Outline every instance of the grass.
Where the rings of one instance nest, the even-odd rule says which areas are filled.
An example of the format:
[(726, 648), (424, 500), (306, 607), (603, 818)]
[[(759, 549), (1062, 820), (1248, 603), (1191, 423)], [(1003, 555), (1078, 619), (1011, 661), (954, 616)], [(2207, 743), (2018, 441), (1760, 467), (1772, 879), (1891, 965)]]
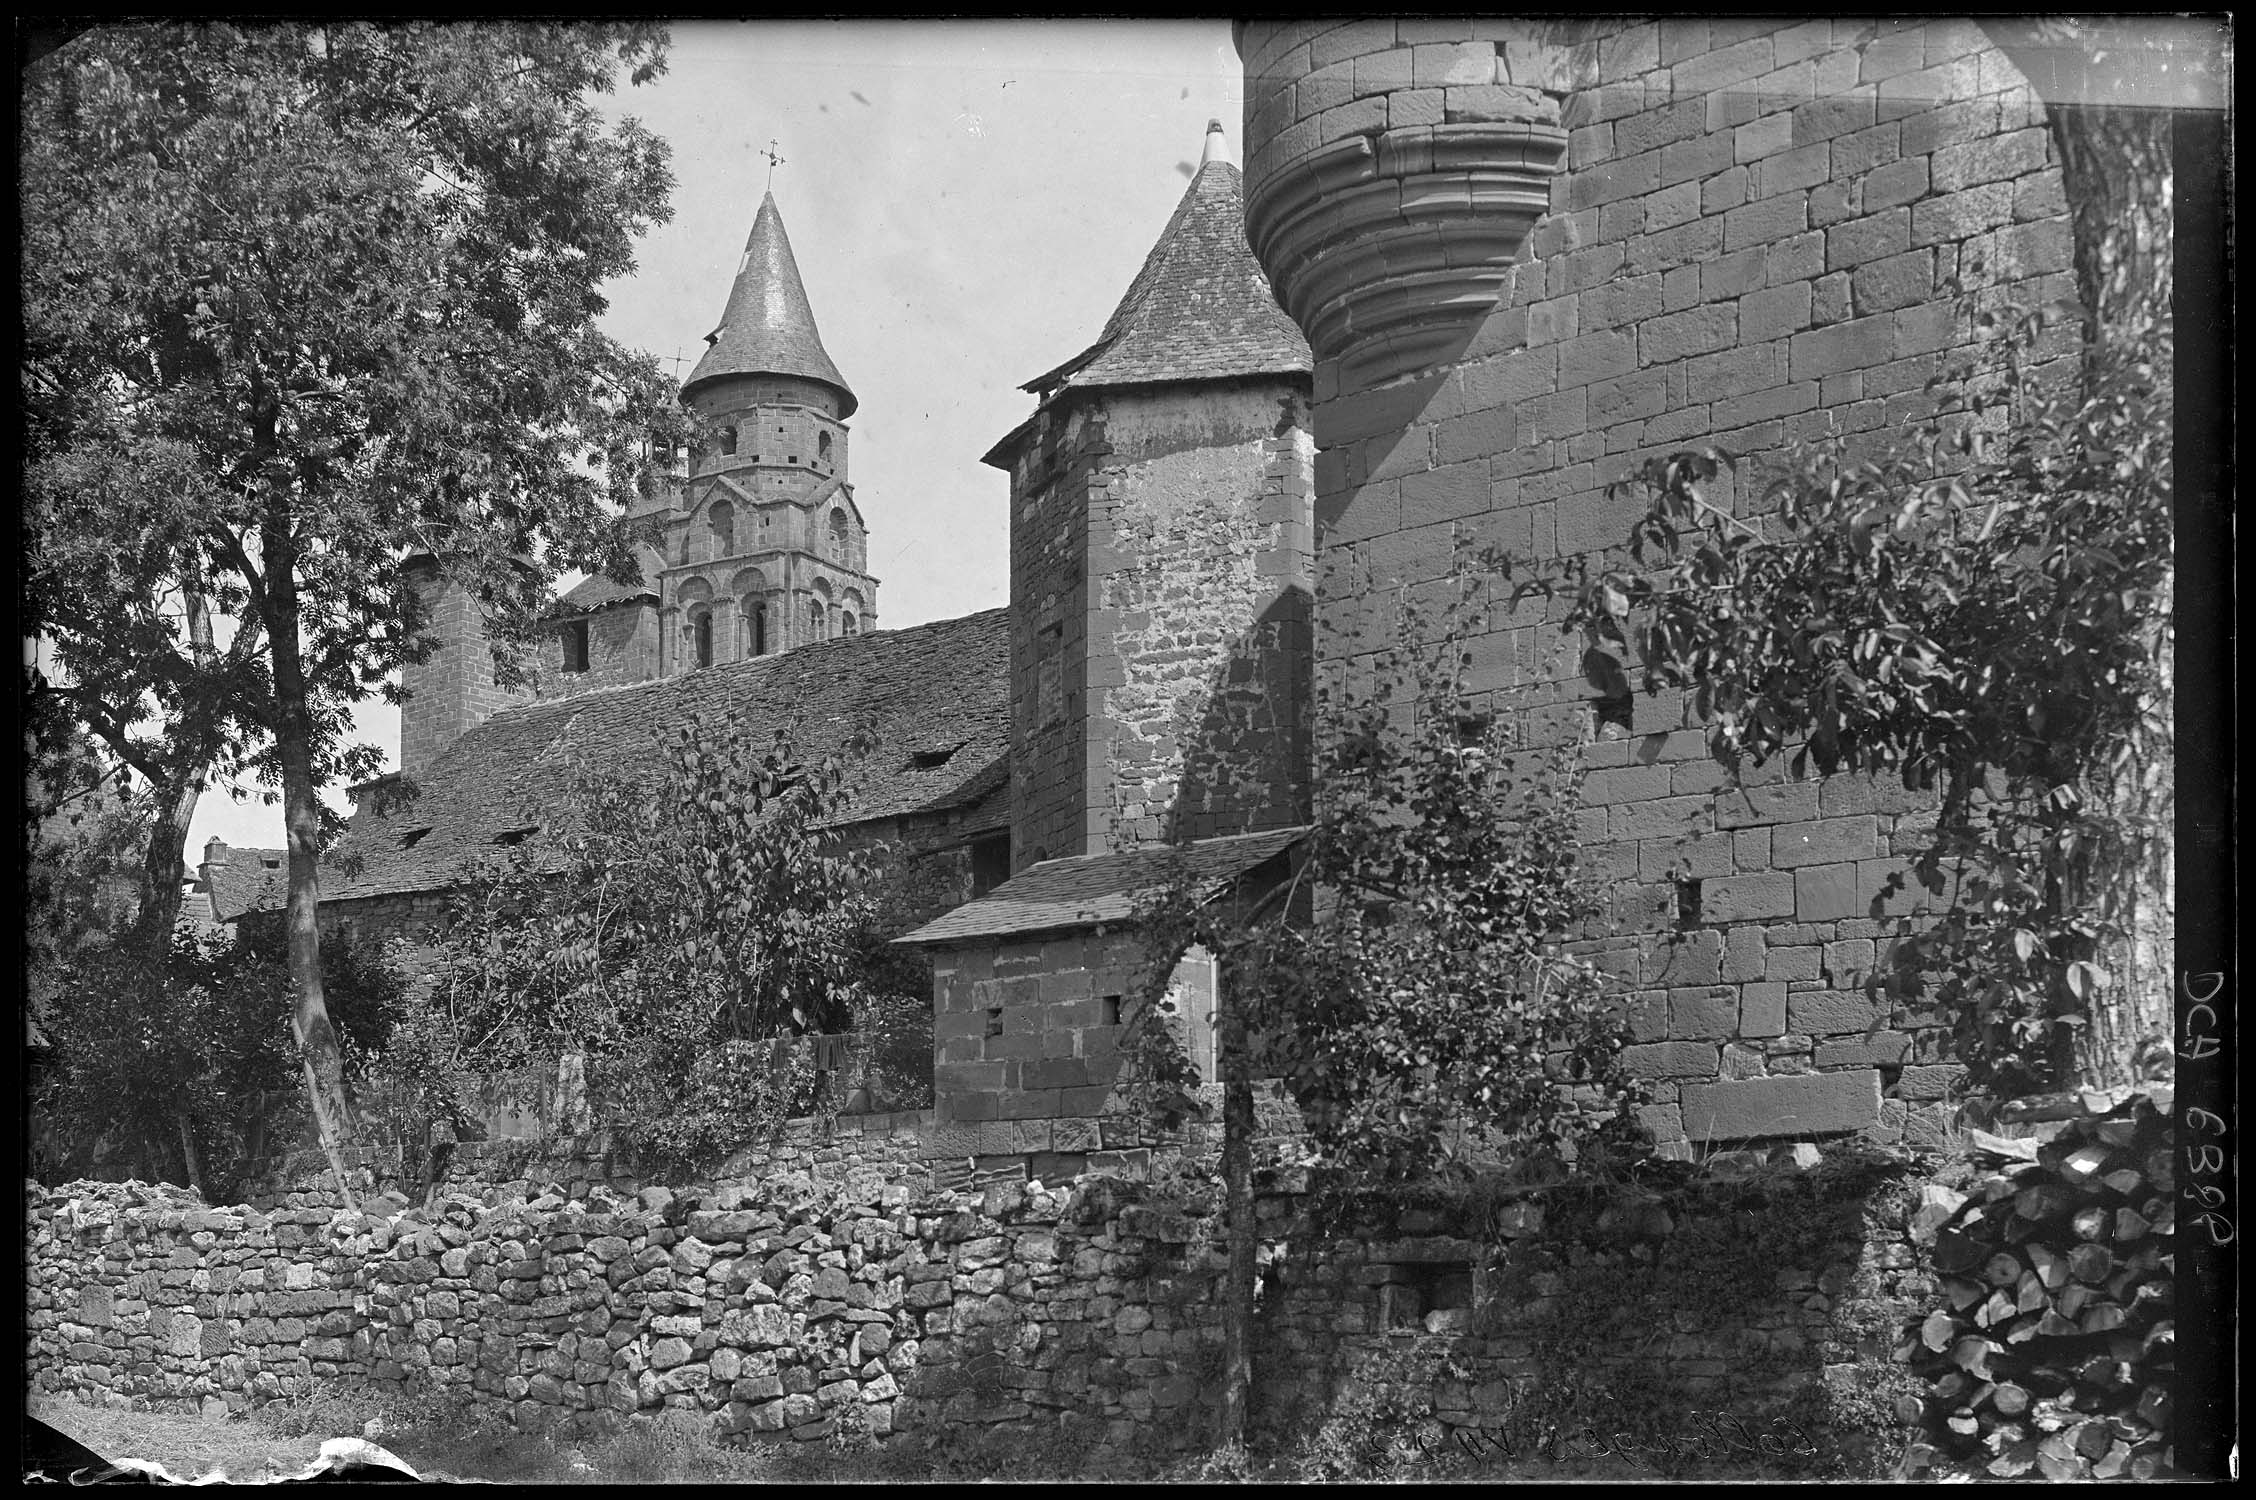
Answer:
[(340, 1388), (307, 1398), (270, 1403), (247, 1418), (210, 1420), (191, 1415), (98, 1408), (51, 1396), (32, 1397), (29, 1413), (107, 1458), (153, 1461), (183, 1480), (218, 1473), (237, 1483), (303, 1474), (328, 1438), (365, 1436), (429, 1480), (565, 1484), (626, 1483), (755, 1482), (783, 1477), (786, 1469), (811, 1477), (853, 1467), (857, 1455), (826, 1452), (824, 1444), (790, 1445), (819, 1451), (786, 1453), (722, 1449), (698, 1434), (642, 1422), (610, 1434), (580, 1438), (522, 1434), (465, 1405), (412, 1404)]
[(318, 1456), (322, 1436), (284, 1438), (254, 1423), (214, 1422), (191, 1416), (93, 1407), (43, 1394), (30, 1399), (29, 1413), (109, 1460), (137, 1459), (155, 1462), (180, 1479), (200, 1477), (217, 1472), (238, 1483), (302, 1473)]

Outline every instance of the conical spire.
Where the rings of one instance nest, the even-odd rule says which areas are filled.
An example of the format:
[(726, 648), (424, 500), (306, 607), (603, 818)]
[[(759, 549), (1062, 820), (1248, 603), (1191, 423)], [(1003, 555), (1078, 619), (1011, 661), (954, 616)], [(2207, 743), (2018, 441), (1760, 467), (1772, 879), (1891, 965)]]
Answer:
[(1161, 383), (1311, 371), (1312, 361), (1304, 336), (1279, 305), (1245, 235), (1241, 172), (1229, 161), (1220, 122), (1210, 120), (1199, 167), (1171, 219), (1093, 346), (1022, 388), (1043, 395), (1056, 388)]
[(725, 377), (761, 374), (797, 376), (832, 386), (841, 396), (840, 419), (850, 416), (859, 403), (825, 350), (775, 201), (771, 192), (762, 198), (720, 326), (707, 336), (709, 346), (681, 391), (685, 399), (703, 383)]

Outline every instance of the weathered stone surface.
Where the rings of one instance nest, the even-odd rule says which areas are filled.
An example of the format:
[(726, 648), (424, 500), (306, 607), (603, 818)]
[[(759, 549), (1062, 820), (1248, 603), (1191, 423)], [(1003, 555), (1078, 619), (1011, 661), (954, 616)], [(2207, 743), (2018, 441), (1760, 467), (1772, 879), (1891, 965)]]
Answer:
[(1879, 1122), (1879, 1074), (1870, 1068), (1839, 1072), (1685, 1085), (1680, 1096), (1686, 1138), (1696, 1141), (1808, 1136), (1868, 1129)]

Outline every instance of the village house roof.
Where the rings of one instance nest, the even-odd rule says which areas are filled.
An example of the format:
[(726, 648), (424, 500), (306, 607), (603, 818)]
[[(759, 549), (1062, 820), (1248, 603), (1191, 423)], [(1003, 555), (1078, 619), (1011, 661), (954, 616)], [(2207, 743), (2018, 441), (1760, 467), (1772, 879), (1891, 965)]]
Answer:
[(1049, 860), (1032, 866), (980, 897), (895, 940), (902, 945), (953, 946), (1037, 933), (1131, 923), (1138, 898), (1183, 878), (1193, 883), (1202, 901), (1213, 898), (1238, 879), (1289, 849), (1308, 832), (1303, 826), (1189, 843)]
[(207, 843), (204, 860), (198, 878), (209, 903), (211, 920), (223, 923), (235, 921), (246, 912), (283, 906), (287, 891), (286, 850), (228, 846), (215, 839)]
[(493, 860), (563, 819), (575, 764), (630, 777), (655, 776), (661, 764), (657, 733), (736, 710), (757, 742), (796, 719), (800, 754), (816, 758), (842, 746), (858, 719), (869, 722), (879, 747), (861, 766), (851, 818), (858, 824), (922, 814), (954, 813), (964, 835), (1006, 826), (1009, 738), (1008, 611), (998, 609), (899, 630), (871, 632), (717, 667), (505, 709), (463, 734), (415, 778), (414, 797), (378, 812), (379, 796), (365, 799), (348, 834), (323, 862), (321, 892), (324, 903), (446, 888), (459, 882), (467, 866)]
[(841, 396), (840, 419), (850, 416), (859, 403), (822, 344), (809, 301), (772, 193), (763, 196), (720, 324), (707, 338), (709, 346), (681, 391), (686, 401), (701, 384), (733, 376), (763, 374), (796, 376), (828, 384)]
[(1312, 371), (1314, 365), (1304, 335), (1281, 307), (1246, 238), (1240, 169), (1220, 158), (1220, 122), (1209, 125), (1206, 156), (1170, 220), (1095, 343), (1079, 355), (1021, 387), (1042, 396), (1056, 389), (1152, 384)]

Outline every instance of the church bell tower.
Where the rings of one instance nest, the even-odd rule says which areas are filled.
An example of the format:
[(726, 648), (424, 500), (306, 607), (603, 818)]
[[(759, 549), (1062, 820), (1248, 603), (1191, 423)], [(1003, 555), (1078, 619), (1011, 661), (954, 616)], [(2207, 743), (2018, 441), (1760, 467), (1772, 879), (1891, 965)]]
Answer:
[(663, 529), (663, 565), (659, 572), (660, 672), (667, 675), (761, 656), (875, 628), (877, 580), (868, 571), (866, 528), (848, 482), (848, 428), (858, 401), (824, 348), (772, 191), (760, 203), (720, 324), (706, 339), (708, 347), (681, 390), (681, 398), (705, 423), (706, 431)]

